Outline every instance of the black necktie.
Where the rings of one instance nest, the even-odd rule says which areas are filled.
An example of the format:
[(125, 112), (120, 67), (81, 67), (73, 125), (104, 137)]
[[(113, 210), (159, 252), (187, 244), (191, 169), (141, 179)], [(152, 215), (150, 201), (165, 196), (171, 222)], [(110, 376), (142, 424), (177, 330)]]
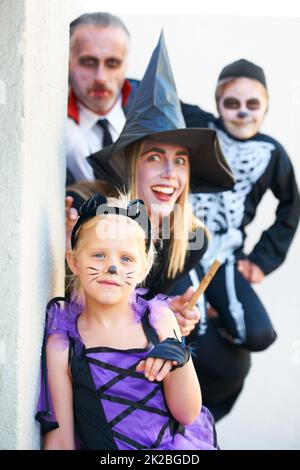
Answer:
[(110, 132), (108, 128), (108, 120), (106, 119), (99, 119), (101, 120), (97, 121), (97, 125), (98, 125), (102, 128), (103, 132), (102, 147), (105, 147), (113, 143), (113, 141)]

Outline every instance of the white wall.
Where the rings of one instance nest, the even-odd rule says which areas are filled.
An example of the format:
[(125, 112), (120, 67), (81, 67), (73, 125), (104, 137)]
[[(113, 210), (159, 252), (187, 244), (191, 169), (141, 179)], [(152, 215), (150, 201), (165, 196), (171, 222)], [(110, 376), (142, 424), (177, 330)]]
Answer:
[(1, 280), (0, 285), (1, 308), (0, 325), (0, 449), (30, 449), (39, 448), (39, 427), (34, 420), (35, 405), (37, 401), (40, 353), (46, 304), (50, 297), (63, 293), (64, 281), (64, 200), (65, 166), (64, 152), (62, 147), (67, 97), (68, 33), (68, 1), (52, 0), (0, 0), (0, 55), (1, 59), (0, 80), (0, 218), (1, 222), (0, 259)]
[[(128, 76), (135, 78), (141, 78), (159, 36), (160, 28), (164, 28), (167, 43), (179, 95), (186, 102), (198, 104), (206, 110), (215, 111), (214, 92), (217, 77), (223, 65), (243, 57), (262, 65), (267, 76), (271, 105), (263, 130), (282, 142), (291, 156), (299, 181), (300, 171), (299, 139), (300, 79), (300, 19), (256, 17), (180, 15), (124, 14), (125, 7), (120, 6), (119, 11), (114, 8), (113, 13), (119, 14), (131, 32), (132, 38), (131, 59)], [(300, 317), (299, 313), (300, 295), (299, 283), (300, 273), (299, 261), (300, 245), (300, 233), (298, 232), (285, 264), (267, 279), (257, 289), (270, 314), (279, 335), (278, 340), (267, 352), (252, 354), (253, 365), (244, 390), (233, 412), (218, 425), (220, 446), (225, 449), (300, 449), (300, 434), (299, 430), (300, 414), (299, 392), (300, 386)], [(263, 201), (257, 218), (250, 228), (248, 246), (252, 245), (262, 231), (273, 219), (275, 201), (269, 193)], [(103, 8), (101, 1), (76, 1), (73, 6), (73, 18), (86, 11), (94, 11)]]
[[(103, 1), (73, 1), (70, 15), (68, 0), (23, 0), (0, 0), (0, 129), (0, 207), (1, 233), (0, 248), (1, 296), (0, 337), (0, 449), (30, 449), (39, 447), (37, 427), (33, 419), (38, 383), (39, 357), (45, 305), (49, 297), (61, 293), (63, 285), (64, 223), (63, 219), (64, 163), (62, 146), (67, 87), (68, 21), (85, 11), (103, 7)], [(299, 42), (299, 20), (257, 18), (142, 15), (125, 15), (118, 11), (131, 31), (133, 42), (129, 75), (140, 79), (163, 25), (179, 93), (186, 102), (197, 103), (209, 110), (214, 110), (213, 95), (216, 78), (221, 66), (234, 59), (244, 56), (264, 66), (268, 78), (272, 105), (264, 129), (281, 140), (290, 153), (299, 177), (300, 166), (296, 139), (299, 131), (300, 83)], [(218, 427), (221, 448), (300, 448), (300, 439), (297, 433), (300, 414), (297, 391), (300, 385), (300, 322), (297, 308), (300, 298), (297, 282), (300, 275), (297, 256), (300, 250), (299, 233), (284, 266), (268, 278), (258, 290), (270, 312), (280, 337), (268, 352), (253, 355), (253, 367), (241, 398), (233, 412)], [(266, 224), (271, 221), (275, 201), (266, 197), (257, 220), (251, 229), (250, 244)]]

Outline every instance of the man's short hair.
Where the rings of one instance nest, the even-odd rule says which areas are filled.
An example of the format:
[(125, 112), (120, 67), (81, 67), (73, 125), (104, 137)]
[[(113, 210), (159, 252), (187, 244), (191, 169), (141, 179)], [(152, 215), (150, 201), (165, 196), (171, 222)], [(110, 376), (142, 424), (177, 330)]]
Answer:
[(130, 40), (130, 35), (128, 30), (125, 25), (120, 18), (107, 12), (96, 12), (92, 13), (86, 13), (80, 16), (70, 23), (70, 39), (77, 28), (82, 25), (92, 25), (102, 27), (117, 27), (121, 29), (126, 35)]

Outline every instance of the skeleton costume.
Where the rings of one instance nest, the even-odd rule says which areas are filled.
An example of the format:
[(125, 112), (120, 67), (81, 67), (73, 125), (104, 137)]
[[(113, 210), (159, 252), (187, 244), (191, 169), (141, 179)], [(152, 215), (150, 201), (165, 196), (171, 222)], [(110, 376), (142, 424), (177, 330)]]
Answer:
[[(230, 135), (224, 126), (222, 119), (205, 112), (196, 106), (183, 105), (188, 126), (205, 127), (216, 130), (226, 159), (234, 174), (236, 182), (232, 191), (213, 194), (194, 193), (191, 198), (196, 215), (204, 212), (204, 220), (213, 236), (208, 248), (200, 263), (202, 269), (205, 273), (214, 259), (219, 259), (223, 264), (206, 292), (208, 301), (219, 313), (219, 329), (221, 334), (235, 343), (245, 345), (249, 350), (258, 351), (266, 349), (276, 338), (271, 322), (260, 300), (250, 285), (238, 271), (236, 265), (237, 259), (246, 258), (258, 266), (265, 274), (269, 274), (283, 263), (296, 231), (299, 219), (300, 210), (299, 195), (292, 164), (283, 146), (272, 137), (259, 133), (248, 139), (241, 140)], [(264, 231), (250, 254), (246, 255), (243, 251), (246, 227), (255, 217), (257, 207), (267, 189), (270, 189), (278, 201), (275, 220), (272, 226)], [(238, 77), (246, 77), (257, 80), (266, 87), (265, 77), (261, 68), (243, 59), (224, 67), (219, 79)], [(190, 275), (193, 280), (194, 270)]]

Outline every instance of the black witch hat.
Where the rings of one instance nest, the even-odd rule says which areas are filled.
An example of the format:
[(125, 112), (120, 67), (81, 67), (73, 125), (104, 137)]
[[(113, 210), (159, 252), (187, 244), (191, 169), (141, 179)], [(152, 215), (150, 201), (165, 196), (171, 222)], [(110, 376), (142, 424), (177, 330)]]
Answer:
[(147, 137), (147, 140), (164, 142), (179, 145), (188, 148), (189, 154), (191, 181), (191, 191), (196, 192), (213, 192), (233, 189), (234, 179), (230, 169), (222, 154), (216, 132), (210, 129), (194, 128), (186, 128), (179, 101), (168, 56), (163, 33), (161, 33), (158, 44), (153, 53), (144, 76), (133, 99), (127, 114), (125, 125), (117, 141), (87, 158), (97, 179), (101, 179), (121, 187), (128, 186), (128, 161), (123, 150), (130, 144)]

